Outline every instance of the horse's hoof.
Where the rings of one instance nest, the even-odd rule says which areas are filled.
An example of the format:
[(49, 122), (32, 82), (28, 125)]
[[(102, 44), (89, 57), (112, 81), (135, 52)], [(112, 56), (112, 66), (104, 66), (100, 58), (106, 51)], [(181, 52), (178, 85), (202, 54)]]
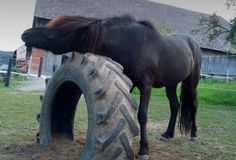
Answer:
[(168, 142), (169, 140), (169, 139), (163, 136), (161, 136), (159, 140), (160, 141), (164, 142)]
[(149, 160), (149, 155), (138, 155), (138, 160)]
[(196, 137), (191, 137), (191, 141), (194, 142), (198, 140), (198, 138)]

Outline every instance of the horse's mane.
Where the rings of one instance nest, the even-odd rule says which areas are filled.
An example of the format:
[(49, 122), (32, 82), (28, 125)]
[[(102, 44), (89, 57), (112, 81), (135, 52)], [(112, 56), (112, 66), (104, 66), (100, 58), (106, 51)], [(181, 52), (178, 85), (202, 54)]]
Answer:
[(132, 16), (128, 15), (123, 15), (125, 16), (116, 17), (118, 16), (107, 18), (103, 20), (103, 24), (105, 24), (105, 25), (110, 27), (113, 26), (119, 26), (128, 25), (132, 23), (136, 22), (134, 18)]
[(155, 29), (155, 27), (153, 23), (149, 21), (138, 21), (138, 23), (139, 23), (153, 29)]
[(77, 29), (81, 27), (87, 26), (93, 23), (99, 22), (100, 20), (104, 24), (109, 27), (116, 26), (126, 26), (134, 23), (138, 23), (154, 29), (155, 29), (154, 25), (151, 22), (147, 21), (136, 21), (135, 18), (129, 15), (126, 15), (117, 17), (119, 16), (117, 16), (103, 19), (104, 20), (90, 17), (74, 16), (59, 16), (54, 18), (46, 24), (47, 27), (56, 29), (60, 31), (65, 33), (72, 30)]
[(83, 43), (79, 46), (81, 46), (81, 52), (85, 51), (89, 48), (93, 51), (95, 51), (96, 46), (99, 42), (101, 27), (103, 24), (107, 27), (122, 27), (133, 26), (133, 25), (138, 23), (139, 24), (144, 25), (150, 28), (155, 29), (153, 25), (150, 22), (146, 21), (136, 21), (132, 16), (126, 15), (125, 16), (113, 17), (101, 19), (93, 18), (89, 17), (75, 16), (59, 16), (54, 18), (46, 24), (47, 27), (52, 28), (57, 30), (63, 35), (67, 35), (68, 33), (71, 35), (77, 34), (74, 32), (79, 30), (77, 29), (81, 29), (84, 27), (88, 27), (87, 30), (87, 36), (83, 37), (84, 39), (79, 43)]
[(74, 30), (84, 26), (86, 26), (98, 21), (99, 21), (99, 19), (93, 18), (84, 17), (78, 16), (59, 16), (54, 18), (46, 24), (47, 27), (56, 29), (62, 32), (66, 33), (66, 32)]
[(119, 27), (133, 25), (135, 23), (137, 23), (145, 26), (150, 28), (151, 29), (156, 30), (156, 28), (154, 24), (152, 22), (144, 20), (138, 21), (133, 17), (129, 15), (123, 15), (125, 16), (115, 17), (108, 18), (104, 20), (104, 24), (106, 24), (106, 26), (111, 27)]

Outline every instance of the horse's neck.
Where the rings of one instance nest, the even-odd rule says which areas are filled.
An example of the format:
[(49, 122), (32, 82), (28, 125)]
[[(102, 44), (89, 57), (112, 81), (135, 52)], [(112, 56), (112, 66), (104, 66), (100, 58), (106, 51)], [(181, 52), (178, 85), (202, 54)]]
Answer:
[(98, 49), (99, 43), (100, 30), (99, 26), (95, 23), (90, 26), (89, 27), (88, 31), (84, 38), (83, 42), (80, 42), (83, 44), (82, 47), (83, 45), (82, 49), (87, 52), (95, 53)]

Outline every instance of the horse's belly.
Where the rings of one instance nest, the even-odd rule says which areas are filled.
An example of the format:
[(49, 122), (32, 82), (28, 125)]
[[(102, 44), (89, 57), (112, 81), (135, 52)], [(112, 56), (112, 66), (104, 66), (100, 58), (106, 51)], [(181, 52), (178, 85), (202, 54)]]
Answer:
[(188, 77), (191, 72), (191, 69), (189, 65), (187, 65), (181, 64), (183, 65), (174, 66), (170, 66), (166, 68), (162, 72), (159, 70), (161, 72), (158, 72), (154, 83), (155, 87), (161, 87), (175, 85), (184, 80)]
[(175, 77), (173, 78), (168, 78), (158, 79), (154, 81), (153, 86), (153, 87), (158, 88), (169, 86), (175, 85), (179, 83), (185, 79), (186, 79), (186, 77), (182, 78), (184, 77)]

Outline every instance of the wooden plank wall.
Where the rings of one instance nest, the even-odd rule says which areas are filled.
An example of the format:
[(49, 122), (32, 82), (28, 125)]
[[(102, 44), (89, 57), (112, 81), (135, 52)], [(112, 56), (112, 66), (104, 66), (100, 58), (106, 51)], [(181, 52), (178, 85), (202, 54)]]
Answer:
[(228, 73), (228, 76), (236, 77), (236, 55), (228, 55), (230, 56), (224, 55), (204, 55), (202, 58), (202, 62), (201, 73), (204, 74), (218, 75), (227, 76)]

